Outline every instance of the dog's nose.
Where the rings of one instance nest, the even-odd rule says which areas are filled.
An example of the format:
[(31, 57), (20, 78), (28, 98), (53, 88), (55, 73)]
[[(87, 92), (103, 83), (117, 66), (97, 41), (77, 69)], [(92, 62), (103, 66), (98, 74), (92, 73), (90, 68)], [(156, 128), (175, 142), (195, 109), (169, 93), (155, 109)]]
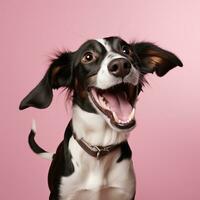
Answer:
[(131, 67), (131, 63), (127, 60), (123, 58), (118, 58), (116, 59), (115, 59), (109, 63), (108, 68), (109, 72), (113, 75), (117, 77), (125, 78), (124, 77), (129, 74)]

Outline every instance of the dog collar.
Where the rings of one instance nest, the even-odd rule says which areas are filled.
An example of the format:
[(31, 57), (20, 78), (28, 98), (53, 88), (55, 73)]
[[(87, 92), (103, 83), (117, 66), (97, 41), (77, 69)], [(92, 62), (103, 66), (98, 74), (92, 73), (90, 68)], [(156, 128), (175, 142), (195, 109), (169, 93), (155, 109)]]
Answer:
[(73, 133), (73, 136), (74, 138), (77, 142), (82, 148), (85, 151), (90, 155), (98, 159), (98, 160), (102, 157), (108, 154), (116, 149), (121, 146), (124, 142), (122, 142), (118, 144), (111, 145), (105, 146), (92, 145), (85, 141), (83, 138), (79, 139), (77, 137), (75, 133)]

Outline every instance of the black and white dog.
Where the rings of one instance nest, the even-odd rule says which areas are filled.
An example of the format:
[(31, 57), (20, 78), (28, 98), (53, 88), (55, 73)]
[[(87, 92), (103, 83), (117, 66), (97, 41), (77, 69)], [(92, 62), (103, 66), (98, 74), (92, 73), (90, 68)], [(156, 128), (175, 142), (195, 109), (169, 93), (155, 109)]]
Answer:
[(33, 151), (44, 157), (50, 157), (52, 161), (49, 173), (50, 200), (123, 200), (133, 200), (135, 195), (135, 178), (131, 156), (131, 151), (127, 141), (130, 132), (135, 126), (135, 113), (137, 97), (141, 90), (145, 82), (144, 74), (155, 72), (159, 76), (165, 75), (168, 71), (177, 66), (182, 66), (182, 62), (174, 54), (148, 42), (132, 43), (127, 43), (119, 37), (108, 37), (108, 38), (86, 41), (76, 52), (62, 52), (58, 54), (51, 64), (45, 75), (41, 81), (23, 100), (20, 105), (20, 109), (24, 109), (31, 106), (37, 108), (45, 108), (49, 106), (52, 100), (53, 94), (52, 90), (57, 89), (61, 87), (66, 88), (73, 94), (73, 113), (72, 118), (65, 131), (64, 139), (59, 146), (55, 154), (51, 155), (36, 144), (34, 140), (35, 130), (33, 127), (29, 136), (29, 143)]

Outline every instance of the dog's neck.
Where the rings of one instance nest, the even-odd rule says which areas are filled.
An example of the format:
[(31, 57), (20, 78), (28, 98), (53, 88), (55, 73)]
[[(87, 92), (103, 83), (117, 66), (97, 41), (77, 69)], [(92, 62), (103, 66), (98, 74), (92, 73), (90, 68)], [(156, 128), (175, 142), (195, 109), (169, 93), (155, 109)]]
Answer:
[(89, 113), (81, 109), (79, 106), (75, 105), (73, 108), (72, 122), (73, 130), (76, 134), (78, 139), (82, 138), (86, 141), (92, 145), (97, 145), (104, 146), (116, 144), (120, 143), (123, 141), (127, 140), (129, 133), (130, 132), (123, 132), (117, 131), (111, 128), (103, 118), (103, 117), (98, 114)]

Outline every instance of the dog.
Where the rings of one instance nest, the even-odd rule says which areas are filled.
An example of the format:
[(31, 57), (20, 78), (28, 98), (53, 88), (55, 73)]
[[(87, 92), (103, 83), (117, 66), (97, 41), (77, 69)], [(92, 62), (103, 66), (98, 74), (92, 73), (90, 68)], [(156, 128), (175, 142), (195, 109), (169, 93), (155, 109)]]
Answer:
[(31, 107), (42, 109), (47, 108), (51, 103), (53, 96), (53, 89), (64, 88), (72, 95), (72, 118), (67, 127), (64, 135), (64, 139), (59, 145), (55, 154), (48, 153), (37, 144), (34, 139), (36, 131), (34, 124), (29, 135), (29, 143), (32, 150), (39, 155), (46, 158), (52, 159), (48, 177), (48, 181), (50, 192), (49, 200), (83, 200), (87, 199), (98, 200), (135, 200), (136, 184), (132, 160), (131, 161), (132, 153), (127, 141), (130, 132), (136, 125), (135, 114), (137, 98), (145, 83), (145, 74), (154, 72), (161, 77), (165, 75), (168, 71), (178, 66), (183, 67), (181, 60), (176, 55), (149, 42), (136, 42), (128, 43), (119, 37), (108, 37), (106, 38), (86, 41), (77, 51), (71, 52), (59, 52), (52, 61), (46, 73), (40, 82), (22, 101), (19, 108), (22, 110)]

